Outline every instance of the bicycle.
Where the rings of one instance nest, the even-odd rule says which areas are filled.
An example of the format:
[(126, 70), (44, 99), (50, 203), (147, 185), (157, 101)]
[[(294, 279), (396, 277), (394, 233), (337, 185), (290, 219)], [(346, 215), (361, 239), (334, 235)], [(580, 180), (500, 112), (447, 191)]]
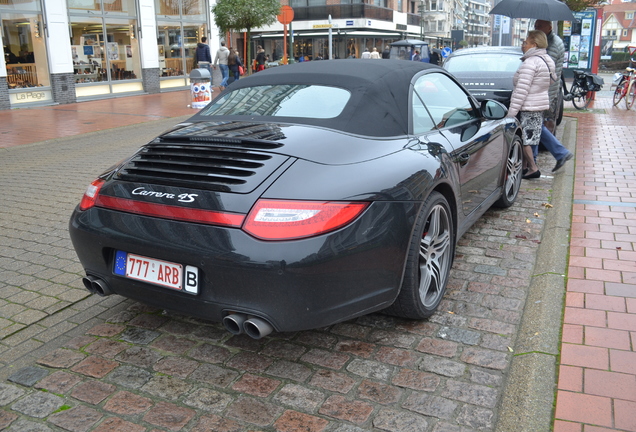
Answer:
[[(613, 100), (613, 105), (617, 106), (624, 97), (625, 100), (626, 108), (631, 109), (634, 105), (636, 101), (636, 85), (634, 85), (636, 69), (630, 67), (626, 67), (627, 74), (618, 72), (614, 76), (613, 83), (617, 86), (614, 93)], [(635, 60), (631, 59), (632, 63)]]
[[(604, 83), (604, 80), (596, 75), (582, 70), (573, 70), (574, 77), (570, 91), (564, 94), (564, 101), (571, 101), (576, 109), (582, 110), (587, 108), (593, 99), (593, 92), (600, 91)], [(564, 90), (567, 90), (565, 83), (563, 85)]]

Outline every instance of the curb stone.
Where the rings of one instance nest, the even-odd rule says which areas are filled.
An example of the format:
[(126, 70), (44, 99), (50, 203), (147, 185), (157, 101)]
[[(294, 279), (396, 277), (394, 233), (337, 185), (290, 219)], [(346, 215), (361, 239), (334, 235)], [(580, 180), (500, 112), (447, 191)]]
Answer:
[[(557, 365), (559, 352), (569, 245), (574, 177), (574, 162), (562, 167), (563, 173), (556, 173), (552, 188), (552, 202), (554, 206), (551, 210), (537, 254), (537, 258), (525, 308), (514, 349), (514, 356), (511, 362), (510, 370), (503, 394), (499, 418), (494, 432), (506, 432), (518, 430), (519, 425), (523, 425), (524, 432), (544, 432), (552, 429), (557, 377)], [(564, 118), (558, 138), (568, 137), (563, 145), (574, 153), (576, 141), (576, 119)]]

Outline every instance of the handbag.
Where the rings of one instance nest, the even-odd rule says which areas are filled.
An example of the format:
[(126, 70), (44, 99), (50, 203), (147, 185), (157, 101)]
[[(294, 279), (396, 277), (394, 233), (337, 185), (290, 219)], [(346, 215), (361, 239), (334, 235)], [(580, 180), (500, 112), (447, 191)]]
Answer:
[(245, 71), (242, 65), (241, 67), (239, 64), (238, 68), (240, 76), (243, 76)]
[(208, 69), (210, 65), (210, 62), (204, 61), (199, 61), (197, 64), (197, 68), (204, 68)]

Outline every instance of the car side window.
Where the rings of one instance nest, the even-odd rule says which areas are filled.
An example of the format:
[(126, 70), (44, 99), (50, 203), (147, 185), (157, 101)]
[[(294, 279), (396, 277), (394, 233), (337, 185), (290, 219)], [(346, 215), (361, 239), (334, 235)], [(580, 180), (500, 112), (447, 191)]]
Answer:
[(431, 117), (427, 109), (421, 99), (417, 94), (414, 94), (412, 100), (412, 114), (413, 134), (421, 134), (429, 131), (435, 129), (435, 123)]
[[(439, 73), (430, 73), (423, 75), (417, 79), (414, 85), (413, 106), (413, 125), (414, 133), (419, 133), (430, 130), (434, 127), (443, 128), (452, 126), (472, 120), (478, 116), (471, 102), (468, 95), (453, 81), (446, 75)], [(425, 109), (430, 115), (434, 126), (427, 129), (428, 125), (424, 125), (418, 129), (419, 113), (421, 109), (420, 105), (423, 105)]]

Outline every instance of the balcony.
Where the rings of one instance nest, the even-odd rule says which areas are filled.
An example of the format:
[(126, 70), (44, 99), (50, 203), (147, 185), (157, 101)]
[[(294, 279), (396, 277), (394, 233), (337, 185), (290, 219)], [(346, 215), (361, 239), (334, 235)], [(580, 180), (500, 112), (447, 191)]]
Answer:
[(301, 21), (324, 20), (330, 15), (334, 19), (350, 19), (361, 18), (378, 20), (382, 21), (393, 22), (393, 10), (372, 5), (364, 4), (338, 4), (336, 5), (328, 5), (305, 7), (294, 7), (294, 21)]

